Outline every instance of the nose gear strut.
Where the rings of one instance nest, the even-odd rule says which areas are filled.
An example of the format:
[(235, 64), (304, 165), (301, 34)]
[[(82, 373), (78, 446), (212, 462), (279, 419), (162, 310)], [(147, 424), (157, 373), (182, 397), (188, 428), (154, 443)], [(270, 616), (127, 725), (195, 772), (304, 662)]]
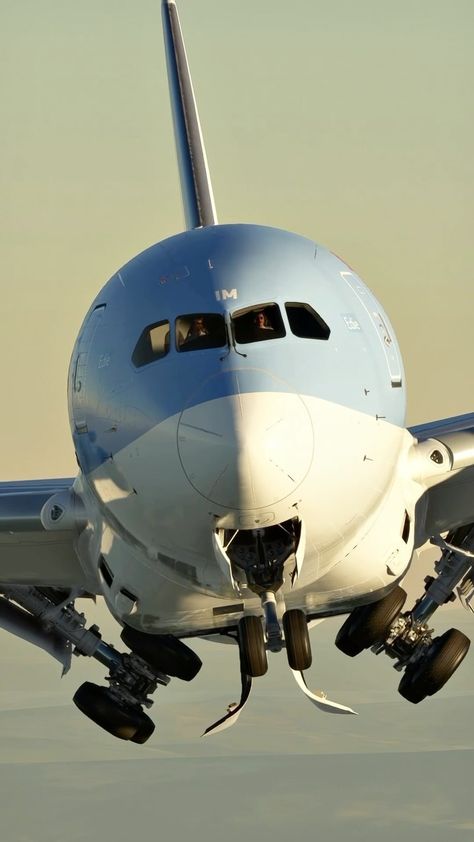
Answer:
[[(248, 661), (241, 645), (239, 636), (239, 652), (241, 691), (239, 703), (232, 702), (228, 706), (226, 714), (211, 725), (205, 730), (202, 736), (207, 736), (218, 733), (229, 728), (235, 724), (249, 699), (252, 687), (252, 677), (248, 672)], [(320, 690), (313, 692), (309, 690), (302, 670), (290, 670), (298, 686), (307, 698), (320, 710), (326, 713), (339, 714), (357, 714), (351, 708), (330, 700), (324, 691)], [(248, 615), (239, 622), (239, 635), (242, 622), (248, 620), (256, 621), (262, 630), (260, 618)]]

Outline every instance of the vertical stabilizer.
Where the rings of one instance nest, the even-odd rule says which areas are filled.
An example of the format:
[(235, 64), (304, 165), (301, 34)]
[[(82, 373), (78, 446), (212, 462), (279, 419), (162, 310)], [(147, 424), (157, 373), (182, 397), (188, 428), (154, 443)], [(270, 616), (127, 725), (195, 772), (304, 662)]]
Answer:
[(199, 119), (178, 13), (174, 0), (162, 0), (162, 13), (172, 111), (186, 225), (188, 229), (217, 224), (213, 193)]

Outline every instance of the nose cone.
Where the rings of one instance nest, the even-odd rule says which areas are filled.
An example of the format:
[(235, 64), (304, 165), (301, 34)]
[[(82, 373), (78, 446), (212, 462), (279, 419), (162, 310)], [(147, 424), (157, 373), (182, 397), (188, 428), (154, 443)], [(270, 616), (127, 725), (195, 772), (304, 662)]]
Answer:
[[(283, 391), (281, 382), (267, 374), (263, 377), (246, 372), (232, 372), (232, 393), (190, 407), (182, 412), (178, 429), (178, 450), (183, 469), (189, 481), (196, 490), (211, 502), (223, 507), (237, 509), (253, 509), (271, 506), (294, 493), (308, 472), (313, 458), (313, 432), (310, 416), (301, 398), (295, 393)], [(209, 380), (202, 392), (209, 394), (229, 391), (229, 374), (223, 374)], [(248, 391), (248, 387), (256, 387), (258, 381), (258, 391)]]

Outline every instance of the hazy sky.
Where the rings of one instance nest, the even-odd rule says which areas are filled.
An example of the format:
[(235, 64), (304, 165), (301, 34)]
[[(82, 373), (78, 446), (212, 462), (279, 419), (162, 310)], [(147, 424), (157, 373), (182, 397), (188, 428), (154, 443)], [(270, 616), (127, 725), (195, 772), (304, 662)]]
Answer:
[[(89, 722), (69, 701), (79, 681), (101, 681), (105, 668), (87, 659), (77, 659), (70, 674), (60, 682), (57, 663), (10, 636), (2, 636), (2, 685), (0, 691), (0, 807), (4, 842), (127, 842), (149, 838), (170, 842), (240, 842), (244, 839), (283, 842), (289, 839), (324, 839), (330, 842), (401, 842), (463, 842), (473, 834), (472, 771), (474, 760), (472, 655), (440, 694), (419, 706), (410, 705), (395, 692), (399, 678), (388, 659), (365, 653), (352, 661), (332, 646), (339, 622), (331, 619), (312, 632), (314, 664), (308, 675), (313, 687), (326, 687), (335, 698), (359, 710), (359, 717), (322, 715), (298, 692), (283, 656), (270, 656), (269, 674), (255, 681), (255, 690), (236, 728), (203, 740), (200, 733), (238, 694), (237, 653), (228, 647), (196, 642), (205, 666), (191, 686), (177, 680), (157, 695), (152, 713), (158, 729), (147, 745), (141, 747), (118, 741)], [(443, 609), (439, 622), (445, 628), (458, 624), (458, 609)], [(474, 637), (474, 621), (467, 616), (462, 628)], [(102, 626), (109, 636), (110, 623)]]
[[(251, 221), (283, 227), (308, 235), (340, 254), (355, 268), (383, 302), (395, 326), (404, 355), (409, 391), (409, 421), (421, 421), (472, 409), (471, 232), (474, 211), (472, 138), (474, 134), (472, 100), (474, 7), (471, 0), (398, 0), (323, 0), (268, 0), (228, 2), (181, 0), (180, 9), (207, 146), (220, 221)], [(2, 318), (0, 375), (3, 389), (1, 479), (69, 474), (75, 469), (67, 419), (65, 385), (70, 352), (85, 311), (100, 288), (118, 267), (151, 243), (183, 228), (167, 91), (158, 0), (130, 4), (124, 0), (20, 0), (1, 0), (0, 63), (1, 73), (0, 200), (2, 275)]]
[[(359, 272), (388, 310), (404, 353), (409, 391), (409, 422), (473, 410), (472, 250), (474, 117), (472, 105), (474, 6), (471, 0), (238, 0), (181, 0), (179, 6), (199, 105), (220, 221), (254, 221), (298, 231), (335, 250)], [(238, 691), (234, 663), (227, 649), (200, 644), (207, 663), (197, 686), (174, 685), (163, 698), (159, 732), (147, 748), (124, 746), (91, 726), (69, 702), (80, 679), (100, 680), (102, 669), (85, 661), (59, 686), (56, 664), (2, 634), (2, 688), (0, 692), (0, 750), (2, 837), (8, 842), (102, 839), (122, 842), (140, 834), (180, 841), (184, 838), (237, 840), (255, 831), (259, 839), (287, 839), (290, 832), (333, 839), (375, 839), (461, 840), (474, 830), (470, 791), (474, 750), (470, 727), (474, 690), (471, 661), (426, 710), (408, 705), (396, 695), (397, 676), (387, 664), (368, 655), (350, 662), (331, 646), (337, 624), (322, 630), (311, 678), (344, 701), (362, 709), (359, 719), (324, 718), (292, 689), (283, 657), (274, 659), (237, 731), (205, 743), (192, 740)], [(158, 0), (0, 0), (0, 252), (2, 260), (0, 358), (2, 395), (0, 479), (74, 474), (75, 466), (66, 410), (66, 372), (73, 343), (90, 301), (116, 269), (143, 248), (183, 228), (166, 81)]]

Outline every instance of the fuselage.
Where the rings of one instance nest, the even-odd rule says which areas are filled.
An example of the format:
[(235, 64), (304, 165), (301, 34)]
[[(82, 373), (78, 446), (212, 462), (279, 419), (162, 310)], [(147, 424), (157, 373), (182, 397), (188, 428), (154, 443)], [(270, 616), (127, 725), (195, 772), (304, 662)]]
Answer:
[(269, 551), (283, 559), (278, 598), (311, 614), (345, 611), (358, 601), (389, 587), (407, 569), (413, 548), (411, 503), (404, 484), (402, 466), (409, 444), (406, 433), (404, 376), (398, 344), (386, 313), (357, 275), (335, 255), (305, 238), (276, 229), (247, 225), (222, 225), (187, 231), (151, 247), (124, 266), (103, 288), (87, 314), (73, 352), (69, 380), (70, 422), (81, 473), (75, 486), (86, 506), (90, 526), (81, 536), (78, 549), (85, 564), (92, 565), (102, 581), (104, 595), (117, 618), (150, 630), (208, 629), (235, 621), (235, 615), (260, 604), (251, 586), (251, 554)]

